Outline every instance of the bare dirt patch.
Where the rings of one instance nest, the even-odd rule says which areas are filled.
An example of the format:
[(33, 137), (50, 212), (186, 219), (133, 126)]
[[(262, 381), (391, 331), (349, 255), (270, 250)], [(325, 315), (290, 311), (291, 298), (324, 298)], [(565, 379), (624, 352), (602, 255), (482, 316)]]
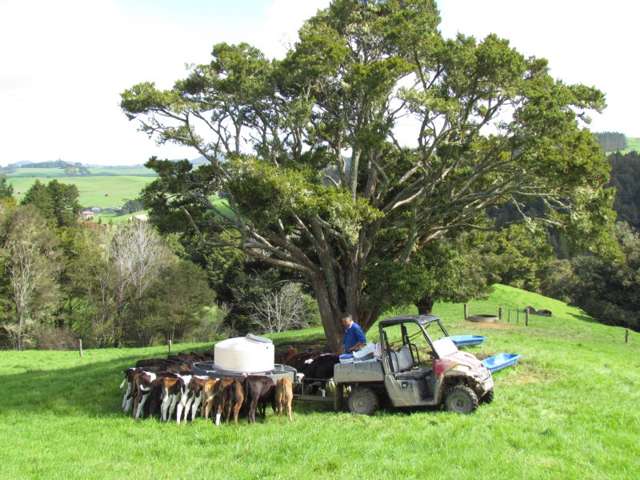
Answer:
[(551, 381), (558, 375), (539, 366), (530, 364), (525, 361), (520, 364), (517, 369), (517, 374), (510, 379), (512, 384), (524, 385), (536, 383), (546, 383)]
[(478, 323), (475, 322), (471, 324), (478, 328), (487, 329), (495, 329), (500, 330), (511, 329), (515, 327), (516, 326), (512, 324), (498, 323), (482, 323), (478, 322)]

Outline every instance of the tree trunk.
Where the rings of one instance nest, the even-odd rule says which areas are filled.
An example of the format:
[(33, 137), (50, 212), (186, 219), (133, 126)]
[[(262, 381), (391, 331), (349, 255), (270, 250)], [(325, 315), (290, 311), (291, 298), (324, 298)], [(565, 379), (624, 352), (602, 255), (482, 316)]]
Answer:
[(340, 295), (344, 302), (344, 305), (333, 305), (331, 301), (327, 286), (321, 275), (312, 280), (312, 284), (318, 305), (321, 319), (327, 341), (330, 348), (334, 353), (340, 353), (342, 350), (344, 332), (340, 321), (342, 316), (346, 314), (350, 314), (355, 322), (359, 323), (365, 332), (374, 324), (378, 317), (380, 312), (380, 308), (364, 308), (360, 301), (359, 289), (359, 285), (351, 286), (347, 284), (347, 291)]
[(427, 295), (426, 295), (419, 299), (416, 303), (417, 308), (420, 315), (426, 315), (431, 314), (433, 307), (434, 303), (434, 299)]
[(17, 315), (18, 319), (17, 342), (17, 349), (18, 351), (22, 351), (23, 347), (22, 340), (23, 337), (24, 319), (23, 313), (21, 309), (17, 307), (16, 310)]
[(319, 309), (321, 319), (325, 334), (329, 347), (333, 352), (337, 353), (341, 352), (342, 346), (343, 334), (340, 322), (341, 313), (336, 307), (331, 304), (327, 287), (322, 278), (315, 278), (312, 282), (312, 286), (314, 290)]
[(369, 309), (366, 309), (361, 306), (359, 307), (358, 322), (366, 333), (370, 329), (377, 320), (380, 314), (381, 309), (377, 307)]

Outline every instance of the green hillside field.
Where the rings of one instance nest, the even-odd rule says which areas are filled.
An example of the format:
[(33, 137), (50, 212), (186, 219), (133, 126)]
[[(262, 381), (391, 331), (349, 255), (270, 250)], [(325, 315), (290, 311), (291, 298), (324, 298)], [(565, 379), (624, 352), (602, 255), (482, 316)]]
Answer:
[[(462, 304), (438, 303), (434, 312), (440, 315), (451, 333), (485, 334), (487, 342), (471, 351), (485, 356), (496, 352), (516, 352), (523, 355), (518, 366), (495, 374), (495, 402), (482, 406), (473, 414), (465, 416), (436, 410), (420, 411), (385, 411), (368, 418), (307, 405), (295, 405), (294, 422), (274, 416), (268, 408), (266, 422), (216, 427), (200, 418), (188, 425), (165, 424), (153, 419), (135, 421), (120, 412), (122, 370), (141, 358), (166, 354), (166, 347), (88, 350), (83, 358), (73, 351), (0, 352), (0, 372), (3, 388), (0, 416), (0, 437), (3, 441), (0, 478), (93, 479), (113, 478), (162, 479), (224, 478), (417, 479), (636, 479), (640, 470), (640, 415), (638, 404), (640, 385), (640, 334), (631, 333), (628, 344), (624, 344), (624, 329), (596, 323), (577, 309), (544, 297), (498, 284), (488, 299), (470, 304), (471, 313), (494, 313), (499, 306), (509, 308), (531, 306), (553, 310), (553, 318), (530, 316), (530, 326), (512, 322), (486, 326), (462, 321)], [(273, 335), (279, 349), (294, 341), (321, 339), (319, 328)], [(212, 348), (204, 344), (179, 345), (184, 350)]]
[(53, 177), (34, 177), (8, 176), (8, 182), (14, 186), (14, 193), (19, 200), (35, 181), (39, 180), (45, 183), (55, 178), (62, 183), (74, 184), (78, 187), (80, 204), (84, 207), (119, 208), (127, 200), (137, 198), (142, 188), (155, 179), (151, 176), (123, 175), (119, 176), (85, 176), (71, 177), (67, 176)]
[(623, 152), (623, 153), (627, 153), (631, 151), (635, 151), (640, 153), (640, 138), (628, 137), (626, 138), (627, 142), (627, 147)]
[[(99, 166), (95, 167), (86, 167), (92, 176), (144, 176), (153, 177), (157, 175), (154, 171), (143, 166)], [(9, 177), (29, 177), (52, 178), (64, 177), (68, 176), (63, 168), (41, 167), (36, 167), (32, 168), (18, 168), (6, 174)]]

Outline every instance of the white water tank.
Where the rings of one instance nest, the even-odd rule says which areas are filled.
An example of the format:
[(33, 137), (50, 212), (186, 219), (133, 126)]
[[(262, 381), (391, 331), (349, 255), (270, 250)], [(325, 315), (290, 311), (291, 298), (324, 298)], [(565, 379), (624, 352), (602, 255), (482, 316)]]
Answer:
[(236, 372), (243, 372), (247, 373), (268, 371), (274, 369), (274, 345), (270, 339), (249, 334), (245, 337), (236, 337), (227, 339), (217, 343), (214, 349), (215, 366), (220, 369)]

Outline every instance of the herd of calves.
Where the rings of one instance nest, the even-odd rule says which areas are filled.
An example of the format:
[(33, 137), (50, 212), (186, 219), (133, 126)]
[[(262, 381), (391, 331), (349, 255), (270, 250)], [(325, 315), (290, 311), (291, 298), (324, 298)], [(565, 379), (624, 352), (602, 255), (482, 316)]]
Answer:
[[(139, 360), (134, 367), (126, 369), (120, 388), (125, 390), (122, 400), (122, 408), (126, 414), (131, 412), (136, 419), (146, 417), (159, 417), (164, 421), (175, 419), (179, 425), (182, 421), (193, 420), (199, 415), (206, 419), (215, 418), (215, 424), (219, 425), (223, 417), (228, 423), (232, 415), (236, 424), (241, 413), (245, 413), (250, 423), (256, 422), (256, 412), (265, 417), (267, 404), (271, 404), (275, 412), (280, 415), (285, 412), (292, 421), (293, 384), (290, 376), (284, 376), (275, 382), (270, 376), (258, 375), (249, 375), (241, 377), (225, 377), (217, 378), (193, 374), (193, 362), (206, 362), (214, 360), (211, 354), (190, 353), (170, 356), (166, 358)], [(337, 357), (325, 354), (302, 354), (289, 350), (281, 362), (297, 367), (302, 374), (311, 373), (310, 378), (330, 378)]]
[(220, 424), (222, 415), (228, 422), (232, 414), (236, 424), (242, 409), (246, 412), (250, 423), (255, 422), (256, 412), (265, 415), (266, 405), (270, 403), (278, 414), (285, 412), (292, 421), (293, 386), (290, 377), (284, 377), (275, 382), (271, 377), (259, 375), (251, 375), (243, 377), (230, 377), (214, 378), (207, 376), (194, 375), (192, 370), (193, 362), (212, 361), (211, 355), (190, 353), (172, 356), (166, 359), (150, 359), (138, 361), (135, 367), (125, 370), (125, 377), (120, 388), (126, 388), (122, 402), (122, 407), (125, 412), (132, 412), (135, 419), (147, 416), (159, 416), (164, 422), (175, 418), (178, 424), (182, 421), (193, 420), (198, 415), (209, 419), (215, 411), (215, 424)]

